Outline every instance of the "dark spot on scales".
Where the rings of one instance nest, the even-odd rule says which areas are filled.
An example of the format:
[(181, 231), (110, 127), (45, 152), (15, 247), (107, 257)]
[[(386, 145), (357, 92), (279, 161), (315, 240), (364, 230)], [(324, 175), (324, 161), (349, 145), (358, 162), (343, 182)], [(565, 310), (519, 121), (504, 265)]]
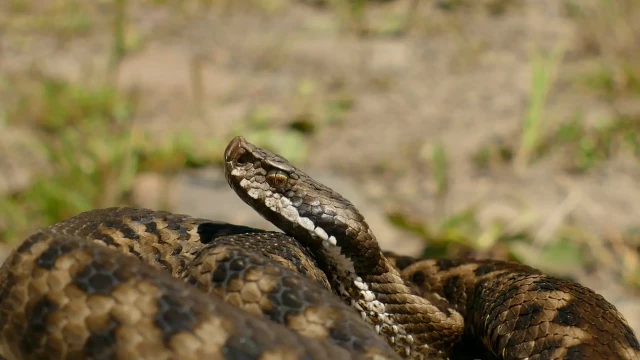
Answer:
[(157, 227), (157, 223), (153, 221), (150, 222), (146, 223), (145, 224), (145, 232), (152, 234), (158, 238), (158, 240), (161, 236), (161, 235)]
[(458, 288), (462, 288), (459, 283), (460, 279), (460, 275), (456, 275), (451, 277), (447, 279), (443, 287), (443, 294), (446, 299), (451, 302), (454, 303), (459, 292)]
[(411, 281), (414, 283), (419, 285), (423, 283), (426, 279), (426, 275), (423, 271), (419, 270), (416, 271), (416, 272), (411, 275)]
[(535, 322), (539, 314), (541, 314), (544, 310), (542, 304), (533, 304), (529, 305), (524, 305), (520, 307), (520, 312), (515, 322), (513, 331), (521, 331), (525, 330), (529, 327), (531, 323)]
[[(102, 242), (107, 245), (118, 248), (122, 247), (119, 244), (114, 241), (112, 237), (106, 234), (99, 232), (95, 233), (91, 236), (95, 239), (93, 240), (98, 240)], [(140, 257), (138, 253), (136, 255)]]
[(174, 294), (163, 294), (157, 301), (158, 309), (154, 317), (154, 323), (161, 332), (165, 343), (169, 343), (173, 336), (181, 332), (188, 332), (194, 329), (198, 322), (197, 317), (195, 313), (196, 309), (189, 303), (188, 299), (182, 299), (176, 298)]
[(252, 360), (260, 358), (264, 346), (254, 341), (250, 338), (232, 335), (228, 338), (223, 347), (223, 354), (225, 359), (234, 360)]
[(118, 347), (116, 337), (116, 332), (120, 324), (116, 319), (110, 318), (108, 323), (104, 326), (91, 332), (90, 336), (86, 341), (84, 347), (84, 356), (88, 358), (97, 359), (106, 359), (117, 358), (117, 349)]
[(473, 271), (476, 276), (482, 276), (488, 274), (497, 270), (497, 268), (494, 264), (486, 263), (484, 264), (479, 264), (477, 268)]
[(563, 360), (578, 360), (587, 359), (590, 352), (589, 347), (587, 344), (578, 344), (580, 345), (575, 345), (568, 348), (564, 357)]
[(177, 232), (179, 235), (179, 239), (182, 240), (189, 240), (191, 236), (188, 232), (180, 223), (176, 222), (174, 223), (169, 223), (167, 227), (167, 229)]
[(75, 278), (73, 282), (77, 287), (88, 295), (98, 294), (103, 295), (109, 295), (120, 282), (115, 275), (114, 270), (105, 266), (98, 261), (95, 261), (85, 266), (85, 267)]
[(108, 219), (104, 222), (104, 226), (110, 228), (119, 228), (123, 225), (123, 221), (120, 219)]
[(160, 256), (158, 253), (156, 260), (157, 263), (159, 264), (170, 273), (173, 273), (173, 265), (169, 262), (159, 257)]
[(54, 302), (48, 300), (45, 296), (37, 302), (35, 304), (32, 308), (25, 312), (26, 318), (25, 336), (23, 336), (20, 344), (22, 351), (26, 354), (32, 354), (34, 350), (40, 347), (41, 342), (45, 339), (47, 331), (47, 320), (48, 316), (56, 311), (58, 307)]
[(575, 304), (570, 302), (563, 307), (558, 308), (556, 315), (553, 320), (553, 322), (564, 326), (579, 326), (583, 323), (577, 311)]
[(227, 271), (224, 265), (218, 265), (220, 266), (216, 266), (216, 268), (214, 271), (211, 275), (211, 279), (212, 283), (217, 284), (223, 284), (227, 277)]
[(36, 261), (36, 265), (42, 268), (49, 270), (53, 269), (55, 263), (59, 257), (63, 255), (72, 251), (74, 249), (70, 245), (65, 243), (61, 243), (56, 246), (52, 246), (48, 247), (45, 251), (43, 251)]
[(40, 232), (31, 236), (26, 240), (19, 246), (17, 247), (16, 252), (20, 254), (24, 253), (30, 250), (32, 246), (46, 238), (46, 236), (44, 233)]
[(292, 309), (295, 309), (300, 310), (303, 306), (303, 304), (296, 291), (290, 289), (286, 289), (288, 290), (283, 291), (281, 296), (282, 302), (283, 305), (288, 307)]
[(440, 270), (445, 271), (443, 270), (448, 270), (457, 266), (458, 264), (459, 263), (452, 261), (454, 260), (443, 258), (436, 260), (436, 265)]
[(624, 325), (624, 335), (629, 345), (634, 349), (638, 351), (640, 351), (640, 343), (631, 328), (625, 324)]
[(408, 256), (398, 256), (396, 259), (396, 265), (400, 270), (404, 270), (407, 267), (413, 264), (417, 261), (416, 259)]
[(351, 335), (348, 328), (345, 323), (337, 323), (329, 329), (329, 333), (332, 339), (339, 344), (344, 344), (350, 342), (351, 338)]
[(561, 285), (550, 279), (545, 278), (541, 278), (535, 282), (531, 285), (531, 290), (533, 291), (546, 292), (550, 292), (554, 291), (563, 290)]
[(236, 225), (225, 223), (205, 222), (198, 225), (197, 230), (201, 243), (207, 244), (221, 237), (231, 235), (237, 235), (251, 233), (263, 233), (264, 230), (238, 225)]
[[(4, 303), (16, 283), (16, 278), (13, 272), (9, 272), (4, 280), (0, 286), (0, 306)], [(8, 316), (0, 316), (0, 329), (5, 327), (8, 318)]]

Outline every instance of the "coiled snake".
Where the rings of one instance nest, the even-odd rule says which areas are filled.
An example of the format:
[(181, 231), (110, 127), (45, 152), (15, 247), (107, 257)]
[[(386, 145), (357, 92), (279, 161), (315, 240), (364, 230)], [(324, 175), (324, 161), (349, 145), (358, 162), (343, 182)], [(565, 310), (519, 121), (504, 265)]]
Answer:
[(505, 359), (640, 359), (640, 343), (620, 313), (601, 296), (576, 283), (551, 277), (529, 267), (500, 261), (423, 260), (383, 253), (364, 219), (350, 202), (311, 178), (278, 155), (259, 148), (238, 137), (232, 140), (225, 151), (225, 174), (230, 185), (243, 200), (285, 232), (271, 232), (165, 212), (131, 208), (99, 209), (83, 213), (35, 233), (14, 250), (0, 270), (0, 354), (7, 359), (382, 359), (413, 358), (436, 359), (459, 356), (455, 349), (470, 339), (483, 344), (485, 354), (470, 354)]

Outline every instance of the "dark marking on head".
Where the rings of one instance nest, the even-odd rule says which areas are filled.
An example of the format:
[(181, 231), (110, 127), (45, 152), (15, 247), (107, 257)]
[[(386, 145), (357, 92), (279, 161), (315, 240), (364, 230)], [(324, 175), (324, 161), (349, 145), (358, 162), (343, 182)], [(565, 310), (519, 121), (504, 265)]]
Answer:
[(43, 297), (33, 305), (33, 307), (25, 312), (26, 321), (25, 334), (22, 338), (20, 346), (24, 354), (32, 354), (37, 349), (41, 347), (41, 343), (47, 335), (47, 328), (48, 316), (56, 311), (59, 306), (45, 297)]
[(92, 332), (90, 334), (84, 345), (84, 356), (93, 359), (117, 359), (117, 346), (116, 332), (120, 324), (117, 320), (110, 318), (108, 323), (103, 327)]
[(75, 249), (69, 244), (61, 242), (55, 246), (50, 246), (44, 251), (39, 256), (36, 261), (36, 265), (42, 268), (49, 270), (53, 269), (55, 263), (59, 257)]
[(154, 317), (154, 323), (161, 332), (165, 343), (169, 343), (173, 336), (181, 332), (188, 332), (193, 330), (198, 324), (198, 319), (197, 310), (193, 305), (189, 299), (179, 298), (179, 294), (167, 293), (161, 296), (157, 302), (158, 309)]

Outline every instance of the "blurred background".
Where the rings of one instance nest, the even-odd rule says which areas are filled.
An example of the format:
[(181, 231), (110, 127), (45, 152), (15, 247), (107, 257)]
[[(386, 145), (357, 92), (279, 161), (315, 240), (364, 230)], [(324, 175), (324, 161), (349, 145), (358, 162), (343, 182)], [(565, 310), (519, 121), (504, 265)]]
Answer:
[(7, 0), (0, 2), (0, 251), (3, 259), (14, 246), (37, 229), (93, 208), (126, 205), (164, 209), (205, 218), (274, 229), (240, 201), (227, 185), (221, 170), (223, 148), (235, 134), (278, 152), (321, 181), (343, 194), (361, 209), (385, 249), (413, 255), (509, 259), (588, 285), (614, 303), (638, 332), (640, 328), (640, 8), (638, 0), (216, 0)]

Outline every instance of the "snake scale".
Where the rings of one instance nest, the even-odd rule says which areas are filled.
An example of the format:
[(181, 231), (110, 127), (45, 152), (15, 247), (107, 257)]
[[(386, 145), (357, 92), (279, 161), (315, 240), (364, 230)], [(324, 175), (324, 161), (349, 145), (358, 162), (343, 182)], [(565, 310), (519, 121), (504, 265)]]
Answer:
[(235, 137), (224, 151), (226, 180), (241, 198), (285, 233), (273, 232), (161, 211), (132, 208), (110, 208), (87, 211), (34, 233), (12, 252), (0, 269), (0, 355), (6, 359), (389, 359), (410, 358), (432, 359), (461, 358), (512, 359), (640, 359), (640, 343), (622, 315), (603, 297), (576, 283), (556, 278), (524, 265), (490, 260), (417, 259), (382, 251), (364, 218), (348, 200), (314, 180), (280, 156)]

